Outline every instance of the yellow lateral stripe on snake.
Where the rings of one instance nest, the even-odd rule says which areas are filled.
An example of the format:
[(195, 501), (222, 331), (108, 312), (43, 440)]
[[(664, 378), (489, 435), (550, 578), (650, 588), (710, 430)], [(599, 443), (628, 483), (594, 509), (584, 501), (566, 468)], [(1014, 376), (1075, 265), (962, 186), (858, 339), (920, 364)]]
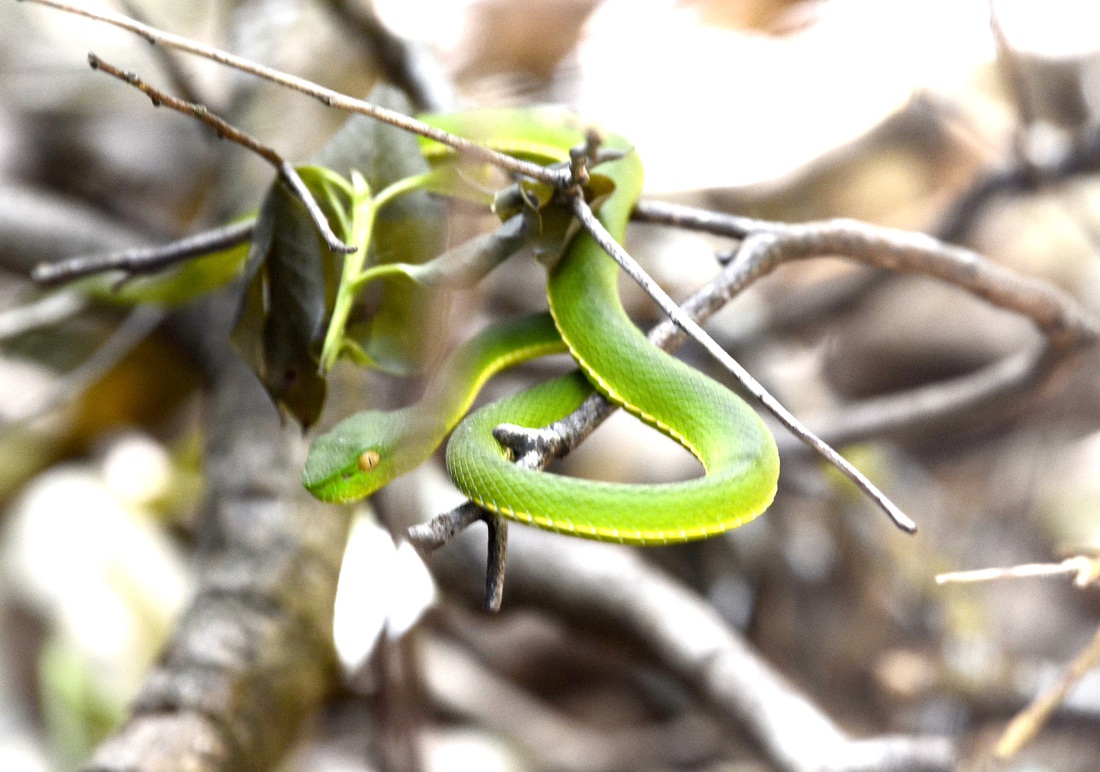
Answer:
[[(629, 320), (617, 295), (618, 268), (588, 234), (578, 234), (549, 277), (548, 300), (556, 326), (584, 373), (565, 376), (483, 408), (459, 423), (447, 447), (447, 468), (456, 485), (477, 504), (512, 519), (555, 531), (604, 540), (645, 544), (675, 542), (711, 536), (747, 522), (765, 510), (774, 496), (778, 474), (778, 456), (772, 436), (755, 412), (728, 389), (651, 345)], [(575, 479), (516, 467), (491, 432), (501, 422), (540, 429), (573, 411), (594, 387), (627, 410), (684, 445), (706, 467), (706, 476), (684, 482), (654, 485), (634, 485)], [(601, 164), (595, 171), (610, 178), (616, 187), (597, 210), (601, 222), (616, 239), (622, 239), (631, 210), (641, 191), (643, 169), (635, 152), (620, 139), (612, 138), (612, 148), (626, 151), (622, 158)]]
[[(524, 359), (568, 349), (582, 369), (488, 406), (466, 418), (455, 429), (447, 449), (447, 467), (457, 486), (479, 505), (520, 522), (586, 538), (642, 544), (670, 543), (710, 537), (745, 523), (765, 510), (775, 494), (779, 461), (773, 438), (755, 412), (729, 390), (651, 345), (626, 316), (618, 296), (616, 265), (586, 233), (576, 236), (550, 275), (547, 294), (551, 313), (504, 323), (473, 337), (448, 360), (419, 403), (393, 412), (370, 411), (350, 417), (313, 443), (302, 478), (307, 488), (322, 501), (346, 502), (366, 497), (395, 477), (424, 462), (466, 412), (481, 387), (491, 375)], [(594, 389), (687, 448), (703, 465), (706, 475), (686, 482), (655, 485), (633, 485), (581, 480), (516, 467), (491, 432), (502, 422), (541, 429), (574, 411)], [(609, 179), (615, 188), (599, 205), (598, 216), (609, 232), (620, 241), (642, 185), (642, 167), (635, 152), (617, 136), (607, 146), (625, 152), (621, 158), (601, 164), (593, 171)]]
[[(455, 351), (431, 381), (423, 397), (415, 404), (397, 410), (360, 412), (344, 420), (312, 443), (302, 475), (303, 484), (316, 498), (333, 503), (345, 503), (365, 498), (392, 480), (420, 465), (439, 447), (458, 421), (465, 415), (484, 383), (496, 373), (527, 359), (565, 351), (564, 344), (548, 314), (538, 314), (501, 323), (479, 333)], [(358, 461), (366, 454), (374, 454), (374, 462), (367, 468)]]

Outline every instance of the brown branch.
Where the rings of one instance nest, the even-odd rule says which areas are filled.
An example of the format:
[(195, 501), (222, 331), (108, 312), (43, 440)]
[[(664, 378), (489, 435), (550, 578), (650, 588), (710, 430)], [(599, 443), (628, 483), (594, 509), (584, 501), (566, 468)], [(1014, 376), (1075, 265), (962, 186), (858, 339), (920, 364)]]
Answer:
[(787, 262), (821, 256), (843, 257), (893, 271), (922, 274), (960, 288), (996, 306), (1029, 318), (1044, 335), (1053, 350), (1064, 353), (1092, 345), (1100, 332), (1100, 325), (1094, 317), (1081, 309), (1072, 297), (1046, 282), (1021, 275), (986, 260), (974, 251), (943, 243), (926, 235), (875, 226), (854, 221), (839, 219), (816, 223), (783, 226), (781, 230), (752, 235), (742, 243), (735, 258), (746, 285), (761, 278)]
[[(954, 770), (954, 752), (949, 741), (941, 737), (885, 736), (853, 740), (722, 620), (707, 600), (643, 559), (638, 552), (605, 543), (573, 539), (525, 527), (512, 533), (508, 592), (509, 608), (527, 607), (550, 612), (603, 639), (618, 634), (641, 644), (679, 679), (690, 686), (724, 716), (747, 728), (777, 767), (792, 772)], [(480, 552), (473, 540), (460, 540), (434, 557), (431, 567), (443, 584), (470, 597), (478, 596)], [(383, 498), (402, 495), (385, 488)]]
[(232, 309), (206, 304), (189, 312), (187, 331), (203, 330), (204, 356), (216, 356), (215, 382), (204, 424), (210, 500), (200, 530), (199, 589), (181, 619), (156, 669), (150, 674), (125, 725), (98, 749), (86, 769), (105, 772), (139, 769), (220, 771), (272, 769), (294, 738), (297, 729), (335, 685), (337, 674), (331, 636), (336, 580), (348, 529), (347, 512), (315, 502), (297, 483), (304, 448), (299, 432), (280, 426), (279, 417), (253, 375), (229, 352), (224, 340)]
[(207, 255), (245, 243), (251, 238), (256, 221), (248, 220), (195, 234), (166, 244), (143, 247), (132, 247), (112, 252), (80, 255), (46, 263), (39, 263), (32, 272), (31, 278), (40, 284), (52, 285), (112, 270), (121, 270), (131, 274), (138, 274), (155, 272), (192, 258)]
[[(1029, 318), (1046, 338), (1047, 345), (1039, 350), (1014, 354), (980, 371), (948, 381), (847, 405), (834, 414), (811, 422), (828, 441), (839, 444), (973, 416), (974, 411), (1010, 403), (1038, 390), (1076, 353), (1096, 343), (1100, 324), (1067, 294), (1046, 282), (1023, 276), (988, 261), (975, 252), (922, 235), (845, 220), (792, 225), (755, 221), (646, 201), (641, 217), (652, 222), (668, 222), (729, 236), (755, 231), (742, 242), (731, 267), (737, 278), (731, 280), (731, 292), (737, 292), (787, 262), (821, 256), (845, 257), (871, 266), (895, 271), (921, 274), (961, 288), (994, 305)], [(781, 449), (788, 450), (794, 445), (781, 443)]]
[[(153, 55), (172, 85), (173, 89), (189, 102), (198, 103), (207, 101), (201, 95), (198, 85), (193, 78), (189, 76), (182, 65), (181, 58), (176, 56), (172, 51), (161, 47), (154, 47)], [(134, 0), (120, 0), (120, 6), (125, 13), (136, 21), (143, 24), (150, 24), (150, 17), (142, 6)]]
[(566, 188), (573, 182), (567, 170), (543, 166), (511, 157), (429, 125), (405, 114), (350, 97), (302, 78), (275, 70), (222, 50), (196, 42), (185, 37), (162, 31), (110, 11), (94, 12), (54, 0), (24, 0), (122, 28), (142, 37), (152, 44), (163, 46), (203, 57), (215, 62), (264, 79), (316, 99), (326, 106), (350, 112), (359, 113), (443, 144), (472, 159), (488, 163), (510, 172), (545, 182), (557, 188)]

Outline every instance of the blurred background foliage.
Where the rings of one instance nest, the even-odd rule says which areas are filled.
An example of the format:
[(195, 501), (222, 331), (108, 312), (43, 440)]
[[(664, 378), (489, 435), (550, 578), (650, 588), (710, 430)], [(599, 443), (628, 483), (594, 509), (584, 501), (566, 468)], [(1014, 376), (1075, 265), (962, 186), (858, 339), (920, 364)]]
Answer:
[[(154, 328), (159, 319), (74, 296), (56, 322), (24, 330), (25, 309), (47, 297), (24, 278), (33, 262), (96, 249), (166, 241), (253, 210), (271, 179), (269, 166), (85, 66), (88, 50), (213, 109), (292, 159), (307, 159), (344, 119), (309, 100), (204, 61), (176, 58), (124, 33), (40, 8), (6, 1), (0, 10), (0, 505), (0, 768), (73, 768), (120, 718), (194, 584), (188, 560), (202, 489), (197, 365)], [(839, 216), (934, 233), (976, 177), (1007, 164), (1058, 157), (1079, 133), (1095, 131), (1100, 91), (1100, 10), (1080, 1), (995, 2), (1017, 79), (998, 60), (985, 0), (877, 3), (872, 0), (377, 0), (377, 13), (394, 31), (435, 51), (467, 105), (565, 104), (635, 140), (646, 165), (648, 195), (791, 222)], [(730, 536), (650, 555), (700, 591), (771, 660), (852, 732), (935, 732), (958, 738), (970, 768), (978, 768), (1005, 722), (1088, 641), (1097, 622), (1097, 593), (1048, 579), (942, 589), (931, 581), (938, 570), (1043, 561), (1100, 548), (1100, 381), (1093, 355), (1053, 392), (1014, 415), (853, 448), (865, 470), (922, 526), (916, 539), (893, 533), (864, 500), (811, 465), (792, 459), (770, 515)], [(651, 768), (767, 769), (751, 745), (652, 665), (606, 641), (572, 638), (564, 621), (527, 613), (487, 619), (437, 599), (421, 631), (422, 764), (429, 769), (632, 768), (646, 749)], [(806, 419), (855, 399), (966, 373), (1035, 342), (1030, 325), (926, 279), (877, 276), (838, 261), (821, 260), (782, 271), (740, 296), (709, 327), (786, 404)], [(358, 96), (367, 93), (381, 74), (346, 11), (356, 0), (204, 0), (188, 3), (130, 0), (118, 6), (155, 24)], [(956, 237), (999, 263), (1054, 282), (1095, 312), (1100, 306), (1096, 180), (1081, 174), (991, 199)], [(383, 651), (361, 597), (345, 596), (341, 655), (356, 674), (303, 740), (288, 769), (375, 769), (368, 718), (387, 698), (374, 670)], [(588, 475), (641, 480), (692, 474), (682, 454), (616, 417), (565, 464)], [(1099, 756), (1100, 678), (1093, 673), (1072, 693), (1055, 721), (1010, 769), (1087, 770)], [(677, 298), (712, 275), (718, 240), (639, 225), (627, 244)], [(494, 313), (539, 305), (540, 269), (515, 264), (457, 302), (439, 336), (454, 343)], [(604, 752), (587, 755), (525, 736), (468, 694), (521, 694), (531, 724), (556, 715)], [(415, 590), (375, 615), (395, 619), (430, 602), (415, 567), (374, 559)], [(321, 429), (360, 407), (359, 375), (343, 366)], [(648, 326), (658, 314), (631, 286), (622, 289), (638, 320)], [(482, 226), (465, 214), (449, 221), (451, 244)], [(614, 743), (631, 727), (650, 727), (653, 744)], [(627, 463), (623, 446), (646, 448), (653, 468)], [(385, 580), (375, 575), (358, 579), (368, 589)]]

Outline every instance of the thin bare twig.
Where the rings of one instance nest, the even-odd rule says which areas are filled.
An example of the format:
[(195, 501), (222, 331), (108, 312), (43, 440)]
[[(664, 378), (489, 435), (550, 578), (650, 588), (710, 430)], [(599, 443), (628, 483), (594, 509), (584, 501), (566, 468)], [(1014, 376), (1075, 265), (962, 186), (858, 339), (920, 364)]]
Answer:
[(856, 468), (806, 427), (780, 403), (750, 374), (673, 301), (662, 288), (647, 275), (635, 261), (604, 228), (582, 197), (577, 196), (572, 199), (574, 212), (583, 226), (624, 271), (650, 295), (673, 322), (699, 343), (742, 384), (749, 393), (754, 397), (792, 433), (845, 475), (876, 503), (900, 530), (913, 533), (917, 525)]
[(1084, 588), (1100, 579), (1100, 559), (1079, 555), (1065, 559), (1059, 563), (1025, 564), (1015, 566), (957, 571), (942, 573), (935, 577), (936, 584), (986, 582), (991, 580), (1073, 575), (1075, 586)]
[(292, 165), (285, 160), (277, 151), (253, 138), (212, 113), (207, 108), (171, 96), (145, 82), (133, 72), (124, 71), (106, 62), (93, 53), (89, 53), (88, 60), (92, 69), (106, 73), (135, 87), (147, 95), (155, 106), (164, 106), (195, 118), (213, 128), (219, 138), (224, 138), (239, 144), (267, 161), (274, 167), (287, 186), (302, 203), (330, 250), (345, 254), (355, 252), (357, 247), (346, 244), (334, 233), (319, 205)]
[(658, 224), (738, 239), (742, 239), (753, 233), (782, 229), (782, 224), (725, 213), (717, 212), (679, 204), (642, 199), (638, 201), (632, 214), (632, 219), (643, 222)]
[(1090, 642), (1074, 659), (1066, 668), (1056, 683), (1036, 697), (1034, 701), (1011, 721), (996, 745), (994, 753), (998, 759), (1007, 759), (1013, 756), (1041, 730), (1055, 710), (1061, 705), (1070, 691), (1086, 673), (1100, 664), (1100, 628), (1097, 629)]
[(275, 70), (222, 50), (135, 21), (127, 17), (107, 11), (94, 12), (54, 0), (23, 0), (112, 25), (133, 32), (155, 45), (160, 45), (204, 57), (224, 65), (256, 76), (314, 98), (329, 107), (363, 114), (410, 132), (439, 142), (470, 158), (492, 164), (504, 170), (545, 182), (557, 188), (567, 188), (572, 182), (567, 169), (546, 167), (511, 157), (429, 125), (410, 116), (350, 97), (302, 78)]
[(135, 247), (103, 254), (80, 255), (49, 263), (41, 263), (32, 270), (31, 278), (40, 284), (51, 285), (113, 270), (122, 270), (130, 274), (139, 274), (155, 272), (191, 258), (207, 255), (243, 244), (251, 238), (256, 221), (251, 219), (195, 234), (166, 244), (143, 247)]
[[(181, 59), (170, 50), (158, 47), (154, 50), (154, 55), (161, 66), (175, 91), (188, 101), (194, 103), (202, 103), (207, 101), (201, 94), (193, 78), (189, 76), (181, 65)], [(118, 0), (122, 10), (130, 17), (137, 22), (150, 25), (150, 17), (139, 3), (132, 0)]]
[(508, 524), (504, 518), (494, 513), (486, 512), (484, 517), (488, 530), (488, 537), (487, 564), (494, 569), (486, 572), (486, 594), (485, 605), (488, 611), (499, 611), (502, 604), (505, 572), (507, 562)]

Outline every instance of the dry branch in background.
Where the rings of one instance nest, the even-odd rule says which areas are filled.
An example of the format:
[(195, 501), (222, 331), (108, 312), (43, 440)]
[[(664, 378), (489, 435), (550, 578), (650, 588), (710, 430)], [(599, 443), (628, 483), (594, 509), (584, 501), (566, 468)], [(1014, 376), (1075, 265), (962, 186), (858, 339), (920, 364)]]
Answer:
[[(1096, 343), (1100, 322), (1083, 310), (1071, 296), (1048, 283), (1020, 275), (990, 262), (971, 250), (940, 242), (932, 237), (848, 220), (786, 225), (646, 200), (636, 207), (636, 219), (742, 239), (727, 267), (682, 306), (688, 317), (702, 322), (744, 289), (785, 263), (815, 257), (843, 257), (888, 270), (922, 274), (964, 290), (992, 304), (1030, 319), (1047, 340), (1042, 350), (1015, 354), (978, 372), (941, 383), (856, 403), (837, 415), (820, 418), (823, 436), (832, 443), (850, 442), (921, 426), (939, 424), (1029, 397), (1075, 355)], [(498, 542), (504, 527), (501, 521), (468, 503), (410, 530), (409, 537), (425, 553), (437, 549), (477, 519), (491, 518), (493, 535), (486, 584), (486, 606), (499, 609), (503, 589), (504, 549)], [(527, 468), (540, 469), (576, 448), (616, 407), (596, 392), (572, 414), (550, 426), (517, 457)], [(651, 330), (650, 341), (668, 350), (676, 349), (688, 335), (668, 319)]]
[(148, 678), (125, 725), (97, 750), (87, 769), (105, 772), (139, 769), (258, 770), (273, 768), (296, 736), (296, 730), (336, 685), (336, 668), (331, 636), (335, 586), (348, 529), (347, 511), (319, 503), (300, 488), (298, 476), (304, 454), (303, 439), (293, 427), (282, 427), (273, 405), (250, 371), (234, 357), (226, 343), (229, 313), (210, 314), (212, 302), (192, 311), (185, 327), (204, 336), (205, 362), (213, 380), (204, 418), (205, 456), (209, 496), (199, 534), (198, 591), (179, 623), (159, 663)]
[(1100, 332), (1100, 321), (1082, 308), (1071, 295), (1046, 282), (1022, 275), (991, 262), (974, 251), (943, 242), (929, 236), (847, 220), (789, 225), (762, 221), (655, 202), (642, 202), (635, 213), (640, 220), (699, 230), (742, 240), (729, 263), (737, 278), (730, 285), (733, 294), (787, 263), (815, 257), (841, 257), (886, 270), (923, 275), (963, 290), (995, 306), (1028, 318), (1047, 339), (1041, 350), (1019, 352), (974, 374), (847, 406), (841, 414), (821, 419), (822, 433), (830, 442), (845, 443), (928, 424), (936, 425), (1031, 394), (1077, 354), (1094, 345)]
[[(128, 723), (98, 751), (89, 769), (260, 769), (275, 765), (294, 732), (333, 685), (335, 673), (330, 637), (332, 597), (347, 525), (342, 511), (316, 503), (299, 489), (300, 439), (278, 429), (269, 401), (243, 367), (224, 364), (218, 368), (207, 421), (211, 500), (203, 530), (199, 594), (181, 622), (161, 664), (151, 676)], [(586, 626), (608, 624), (643, 642), (661, 661), (725, 715), (747, 726), (772, 760), (786, 769), (953, 769), (953, 752), (943, 738), (887, 738), (853, 741), (721, 621), (705, 600), (627, 551), (610, 545), (573, 541), (523, 528), (514, 538), (509, 602), (548, 610)], [(845, 221), (789, 226), (645, 202), (639, 209), (641, 219), (717, 232), (743, 241), (736, 258), (705, 291), (691, 315), (711, 314), (743, 288), (785, 262), (820, 255), (843, 256), (882, 267), (928, 274), (1033, 320), (1047, 338), (1045, 349), (1016, 355), (972, 376), (850, 406), (829, 420), (823, 434), (834, 443), (959, 417), (966, 411), (1031, 394), (1077, 352), (1095, 343), (1098, 325), (1062, 292), (995, 267), (970, 252), (922, 237)], [(434, 567), (445, 585), (468, 590), (477, 583), (479, 556), (458, 545), (435, 556)], [(584, 438), (612, 408), (598, 396), (557, 428), (566, 448)], [(654, 330), (655, 343), (676, 346), (676, 329), (667, 322)]]
[[(945, 770), (955, 769), (954, 752), (949, 741), (942, 737), (888, 736), (859, 740), (851, 738), (725, 623), (705, 599), (642, 558), (638, 552), (610, 544), (568, 538), (527, 528), (515, 529), (511, 537), (508, 608), (528, 607), (550, 612), (602, 637), (615, 633), (642, 644), (660, 662), (728, 719), (746, 728), (777, 767), (794, 772), (827, 772)], [(474, 599), (479, 595), (481, 554), (474, 540), (462, 539), (433, 556), (432, 568), (443, 585)]]

